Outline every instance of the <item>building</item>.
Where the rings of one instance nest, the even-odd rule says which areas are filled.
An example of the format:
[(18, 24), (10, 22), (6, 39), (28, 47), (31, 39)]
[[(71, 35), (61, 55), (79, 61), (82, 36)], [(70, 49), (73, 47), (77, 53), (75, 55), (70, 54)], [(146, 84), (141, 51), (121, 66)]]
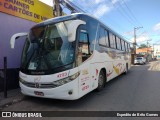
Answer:
[(8, 89), (14, 88), (18, 87), (18, 74), (20, 66), (21, 56), (22, 51), (25, 40), (25, 38), (17, 40), (15, 45), (15, 49), (11, 49), (10, 46), (10, 39), (13, 34), (23, 32), (29, 32), (29, 29), (37, 23), (47, 19), (53, 17), (53, 8), (43, 3), (38, 0), (1, 0), (0, 3), (0, 23), (1, 21), (0, 28), (0, 91), (2, 91), (3, 87), (3, 78), (4, 74), (3, 71), (4, 67), (4, 63), (3, 61), (4, 57), (7, 57), (7, 77)]
[(155, 58), (160, 59), (160, 44), (154, 44), (153, 46), (154, 56)]
[(152, 56), (153, 52), (153, 49), (150, 47), (146, 47), (148, 48), (140, 48), (136, 49), (136, 54), (137, 56), (141, 56), (145, 57), (147, 61), (151, 61), (152, 59), (153, 54)]

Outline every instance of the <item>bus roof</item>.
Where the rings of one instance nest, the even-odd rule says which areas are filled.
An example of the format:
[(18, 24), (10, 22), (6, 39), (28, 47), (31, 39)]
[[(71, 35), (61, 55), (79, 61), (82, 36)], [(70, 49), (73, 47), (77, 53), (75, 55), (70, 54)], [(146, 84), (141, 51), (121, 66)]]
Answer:
[(128, 43), (131, 43), (127, 41), (124, 37), (113, 30), (102, 22), (96, 18), (90, 15), (91, 14), (83, 13), (74, 13), (74, 14), (63, 16), (53, 18), (49, 19), (37, 24), (38, 25), (33, 26), (36, 27), (47, 25), (52, 24), (59, 22), (70, 20), (76, 19), (84, 17), (89, 17), (90, 19), (94, 19), (95, 20), (105, 27), (105, 28), (111, 32), (115, 35), (124, 40)]

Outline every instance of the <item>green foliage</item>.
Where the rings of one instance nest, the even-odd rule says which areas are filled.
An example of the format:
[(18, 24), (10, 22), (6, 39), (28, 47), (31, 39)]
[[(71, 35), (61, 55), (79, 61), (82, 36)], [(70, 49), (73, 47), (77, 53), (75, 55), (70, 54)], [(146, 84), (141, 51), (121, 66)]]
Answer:
[(147, 48), (147, 45), (146, 44), (142, 44), (138, 47), (141, 48)]

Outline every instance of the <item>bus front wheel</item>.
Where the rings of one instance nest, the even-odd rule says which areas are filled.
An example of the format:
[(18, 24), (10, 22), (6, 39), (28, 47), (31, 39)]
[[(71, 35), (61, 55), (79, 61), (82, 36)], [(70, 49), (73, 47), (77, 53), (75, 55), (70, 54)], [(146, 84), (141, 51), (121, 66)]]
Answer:
[(105, 75), (103, 71), (101, 69), (98, 79), (98, 84), (97, 91), (100, 91), (104, 88), (105, 84)]

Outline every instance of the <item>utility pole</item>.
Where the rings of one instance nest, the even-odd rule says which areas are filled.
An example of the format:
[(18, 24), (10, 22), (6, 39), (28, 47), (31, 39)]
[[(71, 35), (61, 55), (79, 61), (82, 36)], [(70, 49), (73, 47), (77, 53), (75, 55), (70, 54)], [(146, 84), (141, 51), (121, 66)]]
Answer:
[(137, 46), (136, 37), (136, 30), (141, 29), (139, 28), (144, 28), (142, 27), (134, 27), (134, 40), (133, 44), (134, 54), (132, 56), (132, 61), (131, 61), (133, 65), (134, 63), (134, 59), (136, 56), (136, 44)]
[(55, 17), (62, 16), (62, 9), (60, 5), (60, 0), (53, 0), (53, 14)]
[(134, 53), (136, 56), (136, 44), (137, 46), (136, 37), (136, 30), (137, 30), (144, 27), (134, 27)]
[(147, 56), (148, 54), (149, 43), (147, 39), (147, 41)]
[(148, 59), (149, 55), (149, 48), (148, 50), (149, 46), (149, 42), (148, 41), (151, 41), (153, 39), (151, 39), (147, 40), (147, 61), (148, 63), (149, 61), (149, 57)]
[(69, 0), (53, 0), (53, 13), (54, 17), (62, 16), (63, 15), (61, 5), (70, 10), (72, 14), (73, 13), (86, 13), (86, 12), (74, 4)]

